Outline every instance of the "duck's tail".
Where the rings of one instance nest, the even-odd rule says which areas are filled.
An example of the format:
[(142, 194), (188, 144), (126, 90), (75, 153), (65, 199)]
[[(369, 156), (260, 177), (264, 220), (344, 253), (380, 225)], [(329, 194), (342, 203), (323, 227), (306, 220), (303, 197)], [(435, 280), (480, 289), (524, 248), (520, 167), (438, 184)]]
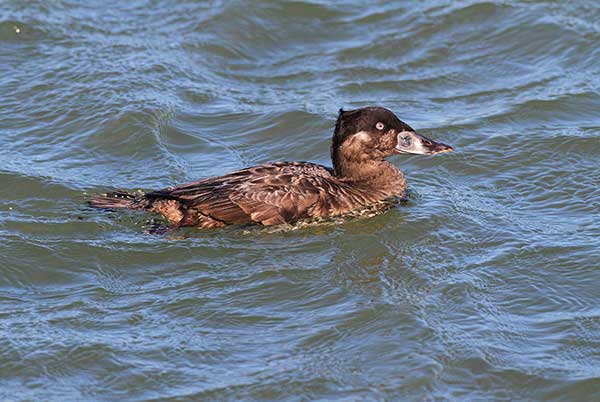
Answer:
[(103, 195), (93, 196), (88, 200), (88, 205), (95, 208), (110, 209), (143, 209), (143, 206), (138, 203), (138, 200), (135, 195), (124, 191), (113, 191), (115, 192), (110, 192)]

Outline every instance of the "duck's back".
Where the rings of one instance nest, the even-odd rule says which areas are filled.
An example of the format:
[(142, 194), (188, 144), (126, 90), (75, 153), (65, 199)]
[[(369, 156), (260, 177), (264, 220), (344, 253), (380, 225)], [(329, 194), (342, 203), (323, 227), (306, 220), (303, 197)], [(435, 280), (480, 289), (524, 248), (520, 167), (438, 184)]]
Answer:
[(327, 216), (331, 205), (326, 201), (336, 192), (344, 191), (343, 186), (332, 174), (330, 169), (317, 164), (302, 162), (279, 162), (238, 170), (223, 176), (205, 179), (145, 194), (137, 203), (164, 215), (172, 222), (182, 226), (217, 227), (233, 224), (256, 223), (267, 225), (287, 223), (313, 216)]

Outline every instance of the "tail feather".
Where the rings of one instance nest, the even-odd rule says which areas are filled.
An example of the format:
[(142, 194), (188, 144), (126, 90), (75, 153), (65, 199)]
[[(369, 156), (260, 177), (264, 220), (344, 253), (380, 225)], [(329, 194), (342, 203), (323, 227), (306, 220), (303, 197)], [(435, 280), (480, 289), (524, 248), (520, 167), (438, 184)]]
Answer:
[(110, 209), (140, 209), (140, 206), (137, 202), (135, 195), (124, 191), (113, 191), (115, 192), (110, 192), (103, 195), (96, 196), (92, 196), (88, 202), (88, 205), (95, 208)]

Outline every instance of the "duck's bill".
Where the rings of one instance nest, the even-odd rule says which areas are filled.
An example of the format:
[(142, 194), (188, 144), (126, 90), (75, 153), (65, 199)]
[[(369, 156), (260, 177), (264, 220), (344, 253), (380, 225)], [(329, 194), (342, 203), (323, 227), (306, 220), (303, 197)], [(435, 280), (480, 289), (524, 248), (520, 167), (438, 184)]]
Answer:
[(453, 151), (454, 149), (449, 145), (434, 141), (411, 131), (403, 131), (397, 135), (397, 144), (395, 148), (398, 153), (403, 154), (413, 154), (430, 155)]

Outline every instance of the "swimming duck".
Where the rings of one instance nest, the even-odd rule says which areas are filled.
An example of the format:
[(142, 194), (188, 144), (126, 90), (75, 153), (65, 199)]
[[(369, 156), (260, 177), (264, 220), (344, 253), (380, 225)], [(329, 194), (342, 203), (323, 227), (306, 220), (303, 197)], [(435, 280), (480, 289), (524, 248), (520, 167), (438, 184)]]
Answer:
[(451, 146), (428, 139), (418, 134), (391, 111), (381, 107), (367, 107), (348, 111), (340, 109), (334, 131), (330, 150), (333, 168), (307, 162), (276, 162), (242, 169), (217, 177), (207, 178), (197, 181), (139, 195), (120, 191), (92, 197), (89, 203), (93, 208), (145, 210), (160, 213), (175, 227), (189, 226), (204, 228), (213, 228), (236, 224), (275, 225), (294, 222), (308, 218), (323, 218), (347, 214), (359, 209), (383, 204), (391, 198), (404, 196), (407, 184), (403, 173), (384, 158), (399, 154), (422, 154), (429, 155), (452, 151)]

